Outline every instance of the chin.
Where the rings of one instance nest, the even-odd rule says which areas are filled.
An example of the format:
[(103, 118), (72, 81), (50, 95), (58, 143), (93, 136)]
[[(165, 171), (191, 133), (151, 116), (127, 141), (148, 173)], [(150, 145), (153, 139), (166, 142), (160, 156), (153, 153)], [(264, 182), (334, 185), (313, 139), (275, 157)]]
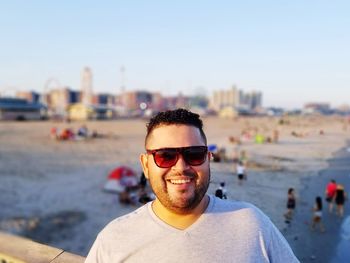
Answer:
[(178, 213), (185, 214), (189, 213), (198, 206), (201, 200), (202, 199), (193, 198), (191, 199), (183, 200), (175, 202), (169, 202), (171, 203), (170, 207), (167, 207), (171, 210)]

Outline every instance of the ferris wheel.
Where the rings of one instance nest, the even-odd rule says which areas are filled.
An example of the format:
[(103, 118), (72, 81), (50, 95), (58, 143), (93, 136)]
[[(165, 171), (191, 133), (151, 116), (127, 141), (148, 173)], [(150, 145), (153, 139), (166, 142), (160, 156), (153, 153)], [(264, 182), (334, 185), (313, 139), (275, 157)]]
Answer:
[(45, 82), (43, 92), (41, 98), (41, 103), (45, 105), (48, 105), (48, 98), (49, 90), (52, 89), (57, 89), (61, 88), (61, 84), (60, 83), (56, 78), (52, 77), (51, 77)]

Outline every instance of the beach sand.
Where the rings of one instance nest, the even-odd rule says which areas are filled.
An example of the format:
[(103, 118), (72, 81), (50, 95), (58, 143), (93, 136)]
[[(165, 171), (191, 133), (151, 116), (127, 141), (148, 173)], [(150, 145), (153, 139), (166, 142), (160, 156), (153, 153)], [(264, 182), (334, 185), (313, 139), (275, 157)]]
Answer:
[[(76, 130), (82, 123), (36, 122), (0, 122), (0, 230), (29, 237), (37, 241), (57, 247), (85, 256), (99, 231), (111, 220), (134, 210), (137, 206), (121, 206), (116, 195), (102, 191), (109, 172), (119, 165), (128, 165), (140, 173), (139, 156), (144, 150), (144, 141), (146, 120), (135, 119), (131, 120), (85, 122), (90, 131), (97, 130), (103, 137), (81, 141), (58, 141), (50, 138), (50, 129), (55, 126), (62, 129), (68, 126)], [(323, 195), (326, 181), (316, 181), (312, 179), (322, 176), (321, 172), (329, 167), (329, 161), (337, 151), (345, 147), (350, 136), (349, 130), (341, 117), (284, 117), (282, 124), (281, 118), (255, 118), (221, 119), (214, 117), (208, 117), (203, 120), (209, 144), (215, 144), (226, 148), (227, 155), (231, 157), (235, 152), (246, 151), (248, 156), (248, 180), (239, 185), (232, 160), (218, 163), (211, 162), (212, 179), (208, 193), (213, 194), (221, 181), (225, 181), (229, 199), (246, 201), (254, 204), (267, 214), (285, 236), (298, 256), (303, 258), (303, 262), (318, 256), (318, 250), (312, 245), (314, 241), (323, 237), (305, 230), (306, 220), (311, 218), (311, 209), (314, 197), (305, 195), (305, 189), (309, 187)], [(250, 140), (237, 144), (229, 143), (229, 136), (240, 137), (242, 130), (255, 130), (266, 136), (272, 136), (274, 129), (279, 131), (278, 143), (258, 144)], [(287, 191), (291, 187), (295, 188), (298, 200), (295, 219), (290, 226), (285, 223), (283, 215), (286, 203)], [(328, 239), (336, 238), (337, 233), (329, 233), (323, 236)], [(307, 242), (308, 246), (303, 247), (303, 242)]]

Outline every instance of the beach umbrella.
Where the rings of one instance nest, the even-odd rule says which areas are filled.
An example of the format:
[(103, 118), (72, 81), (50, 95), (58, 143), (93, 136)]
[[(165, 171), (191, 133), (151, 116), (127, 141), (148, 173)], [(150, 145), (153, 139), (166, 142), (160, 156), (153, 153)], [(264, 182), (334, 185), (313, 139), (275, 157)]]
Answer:
[(209, 145), (208, 146), (208, 150), (211, 152), (216, 152), (218, 149), (216, 144), (211, 144)]
[(134, 187), (138, 185), (138, 180), (137, 175), (135, 171), (129, 167), (125, 166), (119, 166), (110, 172), (108, 176), (107, 181), (104, 187), (105, 192), (106, 191), (113, 192), (119, 192), (117, 193), (124, 191), (126, 187)]

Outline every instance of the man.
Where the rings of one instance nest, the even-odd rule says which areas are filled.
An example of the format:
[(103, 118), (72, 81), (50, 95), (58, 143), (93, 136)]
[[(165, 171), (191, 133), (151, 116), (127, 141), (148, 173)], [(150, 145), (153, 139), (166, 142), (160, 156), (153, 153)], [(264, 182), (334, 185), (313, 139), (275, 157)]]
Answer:
[(285, 239), (265, 214), (252, 205), (242, 202), (229, 202), (206, 194), (210, 181), (210, 154), (207, 150), (207, 140), (202, 128), (202, 122), (198, 115), (183, 109), (162, 112), (153, 117), (147, 127), (147, 133), (145, 141), (146, 153), (142, 154), (140, 158), (143, 170), (157, 198), (131, 213), (116, 219), (106, 226), (98, 236), (88, 255), (86, 262), (112, 263), (117, 262), (245, 262), (299, 262), (293, 253)]
[(326, 198), (327, 203), (328, 201), (328, 205), (329, 213), (332, 213), (333, 209), (334, 197), (337, 189), (337, 185), (335, 180), (332, 180), (327, 184), (325, 192)]

